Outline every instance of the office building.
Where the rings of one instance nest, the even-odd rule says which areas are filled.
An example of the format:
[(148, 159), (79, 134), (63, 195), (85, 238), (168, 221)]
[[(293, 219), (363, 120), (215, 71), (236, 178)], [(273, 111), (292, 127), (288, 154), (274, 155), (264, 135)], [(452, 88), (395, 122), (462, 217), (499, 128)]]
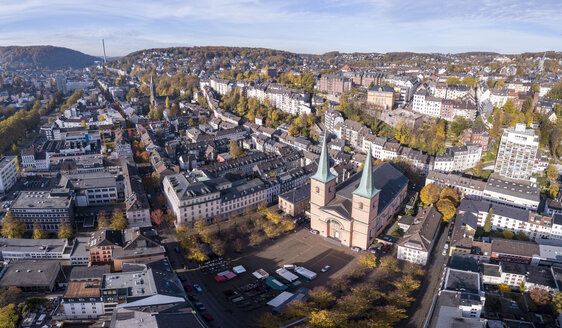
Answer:
[(14, 156), (7, 156), (0, 159), (0, 193), (5, 193), (15, 184), (17, 180), (17, 176), (16, 157)]

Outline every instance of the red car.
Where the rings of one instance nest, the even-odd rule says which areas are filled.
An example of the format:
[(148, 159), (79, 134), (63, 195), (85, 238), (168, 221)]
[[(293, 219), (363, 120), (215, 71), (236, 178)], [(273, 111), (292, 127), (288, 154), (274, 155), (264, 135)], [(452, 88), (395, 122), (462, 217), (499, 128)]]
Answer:
[(203, 320), (210, 322), (208, 321), (213, 321), (214, 319), (211, 315), (204, 313), (206, 314), (204, 314), (201, 316), (205, 319)]
[(191, 286), (186, 284), (185, 286), (184, 284), (184, 288), (186, 292), (191, 292), (193, 289)]

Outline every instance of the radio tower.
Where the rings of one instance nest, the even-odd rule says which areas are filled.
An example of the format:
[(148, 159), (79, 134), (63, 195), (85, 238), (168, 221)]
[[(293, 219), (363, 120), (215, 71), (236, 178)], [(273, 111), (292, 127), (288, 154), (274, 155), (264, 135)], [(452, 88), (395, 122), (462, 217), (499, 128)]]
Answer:
[(104, 39), (102, 39), (103, 53), (104, 57), (103, 55), (104, 64), (106, 64), (106, 55), (105, 46)]

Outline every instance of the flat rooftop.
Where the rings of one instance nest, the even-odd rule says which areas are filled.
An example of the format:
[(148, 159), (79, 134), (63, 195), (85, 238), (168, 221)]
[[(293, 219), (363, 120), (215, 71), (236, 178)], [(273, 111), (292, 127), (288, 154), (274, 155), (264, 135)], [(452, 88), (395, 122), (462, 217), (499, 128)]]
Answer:
[(70, 208), (72, 200), (70, 196), (52, 196), (49, 191), (22, 191), (14, 202), (12, 206), (13, 209), (29, 209), (36, 208), (40, 209), (57, 208)]
[(69, 282), (68, 286), (64, 295), (65, 298), (87, 298), (100, 297), (101, 293), (99, 289), (100, 285), (99, 281), (92, 281), (88, 282), (80, 281), (72, 281), (74, 282)]

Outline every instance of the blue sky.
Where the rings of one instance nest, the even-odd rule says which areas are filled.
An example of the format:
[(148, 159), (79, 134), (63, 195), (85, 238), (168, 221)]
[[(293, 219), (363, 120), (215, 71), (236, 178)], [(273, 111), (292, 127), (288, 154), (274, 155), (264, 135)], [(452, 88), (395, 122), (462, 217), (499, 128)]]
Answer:
[(101, 38), (105, 39), (108, 56), (120, 56), (136, 50), (153, 47), (218, 45), (264, 47), (304, 53), (323, 53), (328, 51), (355, 52), (387, 52), (394, 51), (439, 52), (490, 51), (505, 53), (552, 50), (562, 51), (562, 0), (529, 1), (487, 0), (445, 0), (441, 1), (419, 0), (278, 0), (185, 0), (181, 1), (79, 0), (0, 0), (0, 45), (52, 45), (69, 47), (92, 55), (102, 55)]

